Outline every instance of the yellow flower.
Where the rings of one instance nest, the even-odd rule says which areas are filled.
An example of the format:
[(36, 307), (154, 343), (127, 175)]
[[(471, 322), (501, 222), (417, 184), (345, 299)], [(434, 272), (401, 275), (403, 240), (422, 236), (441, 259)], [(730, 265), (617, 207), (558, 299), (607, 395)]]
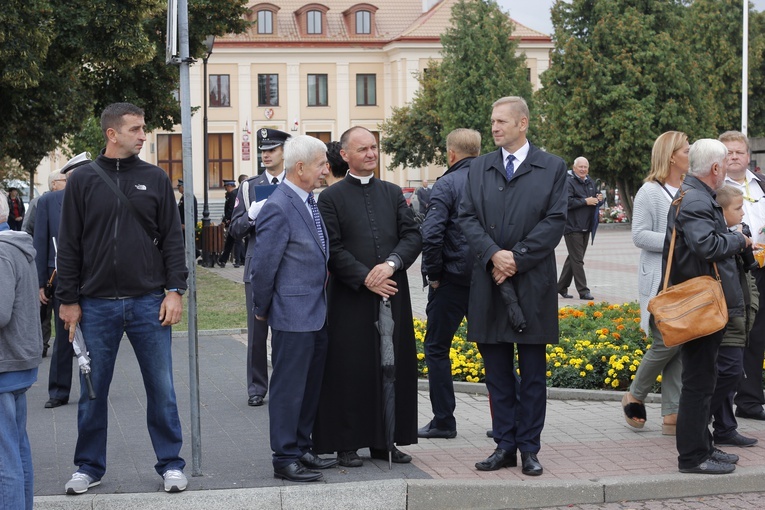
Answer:
[(418, 353), (417, 355), (417, 359), (419, 360), (423, 360), (425, 357), (424, 353)]
[(552, 376), (552, 372), (548, 370), (546, 373), (546, 377), (550, 377)]
[(609, 384), (610, 383), (612, 379), (609, 377), (608, 377), (604, 380), (605, 384)]
[(619, 381), (618, 379), (614, 379), (611, 383), (611, 385), (614, 389), (615, 388), (619, 387)]
[(581, 377), (584, 377), (588, 374), (584, 371), (581, 371), (580, 374)]

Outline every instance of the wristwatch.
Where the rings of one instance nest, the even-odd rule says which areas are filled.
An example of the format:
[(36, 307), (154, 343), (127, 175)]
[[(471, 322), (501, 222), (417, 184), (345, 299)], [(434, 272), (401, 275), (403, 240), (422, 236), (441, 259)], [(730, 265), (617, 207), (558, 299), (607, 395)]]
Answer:
[(184, 295), (186, 291), (185, 289), (174, 288), (172, 289), (168, 289), (168, 292), (175, 292), (182, 296)]
[(394, 271), (395, 273), (396, 269), (396, 264), (395, 262), (391, 260), (387, 260), (386, 262)]

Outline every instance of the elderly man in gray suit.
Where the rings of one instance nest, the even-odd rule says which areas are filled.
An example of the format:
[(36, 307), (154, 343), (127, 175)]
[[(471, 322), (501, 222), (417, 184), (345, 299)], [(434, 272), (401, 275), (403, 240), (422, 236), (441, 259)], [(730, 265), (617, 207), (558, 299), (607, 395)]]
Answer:
[(266, 172), (248, 179), (240, 185), (235, 202), (229, 232), (238, 241), (244, 239), (246, 255), (244, 269), (245, 294), (248, 319), (247, 385), (249, 406), (262, 406), (268, 389), (267, 352), (268, 325), (264, 322), (257, 321), (252, 313), (251, 289), (249, 275), (252, 270), (260, 270), (266, 266), (266, 262), (261, 261), (257, 262), (252, 258), (252, 251), (249, 247), (255, 236), (255, 220), (266, 199), (257, 200), (258, 187), (280, 184), (284, 179), (284, 143), (290, 138), (289, 134), (273, 129), (264, 128), (257, 131), (258, 145)]
[(313, 453), (311, 434), (318, 404), (327, 351), (328, 340), (326, 326), (327, 302), (325, 287), (327, 279), (328, 244), (325, 227), (313, 196), (313, 190), (321, 185), (321, 179), (328, 173), (326, 147), (319, 139), (303, 135), (289, 140), (285, 149), (286, 178), (276, 189), (262, 208), (257, 219), (257, 237), (253, 245), (253, 259), (272, 262), (250, 270), (253, 310), (257, 321), (268, 322), (272, 329), (272, 363), (271, 396), (269, 400), (270, 436), (275, 477), (295, 482), (307, 482), (322, 479), (322, 473), (313, 470), (330, 468), (337, 464), (336, 459), (321, 459)]

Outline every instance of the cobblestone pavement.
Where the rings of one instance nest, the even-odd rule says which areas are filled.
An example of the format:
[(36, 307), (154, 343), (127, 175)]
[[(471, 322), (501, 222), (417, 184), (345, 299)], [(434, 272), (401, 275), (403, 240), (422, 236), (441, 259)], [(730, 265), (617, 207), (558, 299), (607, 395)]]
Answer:
[(750, 493), (732, 494), (676, 499), (652, 500), (629, 502), (562, 506), (542, 508), (538, 510), (664, 510), (668, 509), (681, 510), (717, 509), (722, 510), (748, 510), (761, 509), (765, 504), (765, 492), (752, 492)]

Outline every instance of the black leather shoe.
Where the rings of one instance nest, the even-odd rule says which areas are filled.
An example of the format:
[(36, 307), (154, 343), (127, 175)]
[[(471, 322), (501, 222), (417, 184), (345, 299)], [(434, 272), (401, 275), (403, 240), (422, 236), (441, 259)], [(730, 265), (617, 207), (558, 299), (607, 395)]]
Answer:
[(216, 263), (217, 263), (219, 267), (224, 268), (225, 268), (226, 264), (226, 262), (219, 259), (216, 259)]
[(255, 395), (248, 398), (248, 405), (251, 406), (260, 406), (264, 405), (264, 397), (259, 395)]
[(493, 438), (493, 431), (492, 429), (488, 429), (486, 432), (486, 437), (491, 438)]
[[(413, 460), (411, 456), (399, 450), (394, 446), (392, 452), (391, 459), (393, 463), (409, 463)], [(387, 461), (389, 456), (387, 450), (382, 450), (374, 449), (370, 448), (370, 454), (371, 458), (379, 460), (383, 460)]]
[(242, 265), (236, 262), (234, 262), (233, 266), (234, 268), (238, 268)]
[(571, 299), (573, 296), (564, 291), (558, 291), (559, 295), (564, 298)]
[(475, 464), (476, 469), (482, 471), (493, 471), (498, 470), (503, 467), (517, 467), (517, 456), (515, 451), (512, 452), (497, 448), (491, 456), (484, 460)]
[(68, 403), (68, 400), (63, 400), (54, 398), (51, 398), (45, 403), (44, 407), (49, 409), (51, 408), (55, 408), (59, 407)]
[(528, 452), (521, 452), (522, 468), (522, 473), (529, 476), (538, 476), (543, 474), (543, 468), (541, 464), (538, 460), (536, 453)]
[(440, 429), (433, 426), (432, 420), (430, 423), (418, 430), (418, 438), (442, 438), (446, 439), (455, 438), (457, 435), (457, 430), (452, 430)]
[(591, 293), (585, 293), (587, 294), (580, 295), (580, 299), (583, 300), (593, 300), (595, 299), (592, 295)]
[(363, 463), (362, 459), (358, 455), (356, 451), (339, 451), (337, 457), (337, 459), (340, 466), (345, 467), (361, 467)]
[(308, 451), (300, 459), (300, 463), (306, 467), (310, 469), (327, 469), (335, 466), (339, 463), (337, 459), (324, 459), (319, 457), (312, 452)]
[(758, 411), (752, 412), (747, 412), (737, 407), (735, 414), (736, 417), (765, 421), (765, 411), (761, 407)]
[(710, 458), (718, 462), (732, 464), (736, 464), (739, 460), (739, 456), (735, 454), (730, 454), (716, 448), (714, 448)]
[(753, 446), (758, 443), (758, 440), (755, 438), (746, 437), (735, 431), (734, 434), (728, 438), (715, 439), (714, 442), (715, 446), (738, 447), (749, 447)]
[(294, 462), (284, 467), (274, 469), (274, 477), (294, 482), (309, 482), (318, 480), (323, 477), (322, 473), (314, 471), (308, 469), (299, 462)]
[(683, 473), (706, 474), (727, 474), (732, 473), (735, 469), (735, 465), (727, 463), (720, 462), (711, 458), (698, 465), (690, 468), (680, 468), (679, 471)]

